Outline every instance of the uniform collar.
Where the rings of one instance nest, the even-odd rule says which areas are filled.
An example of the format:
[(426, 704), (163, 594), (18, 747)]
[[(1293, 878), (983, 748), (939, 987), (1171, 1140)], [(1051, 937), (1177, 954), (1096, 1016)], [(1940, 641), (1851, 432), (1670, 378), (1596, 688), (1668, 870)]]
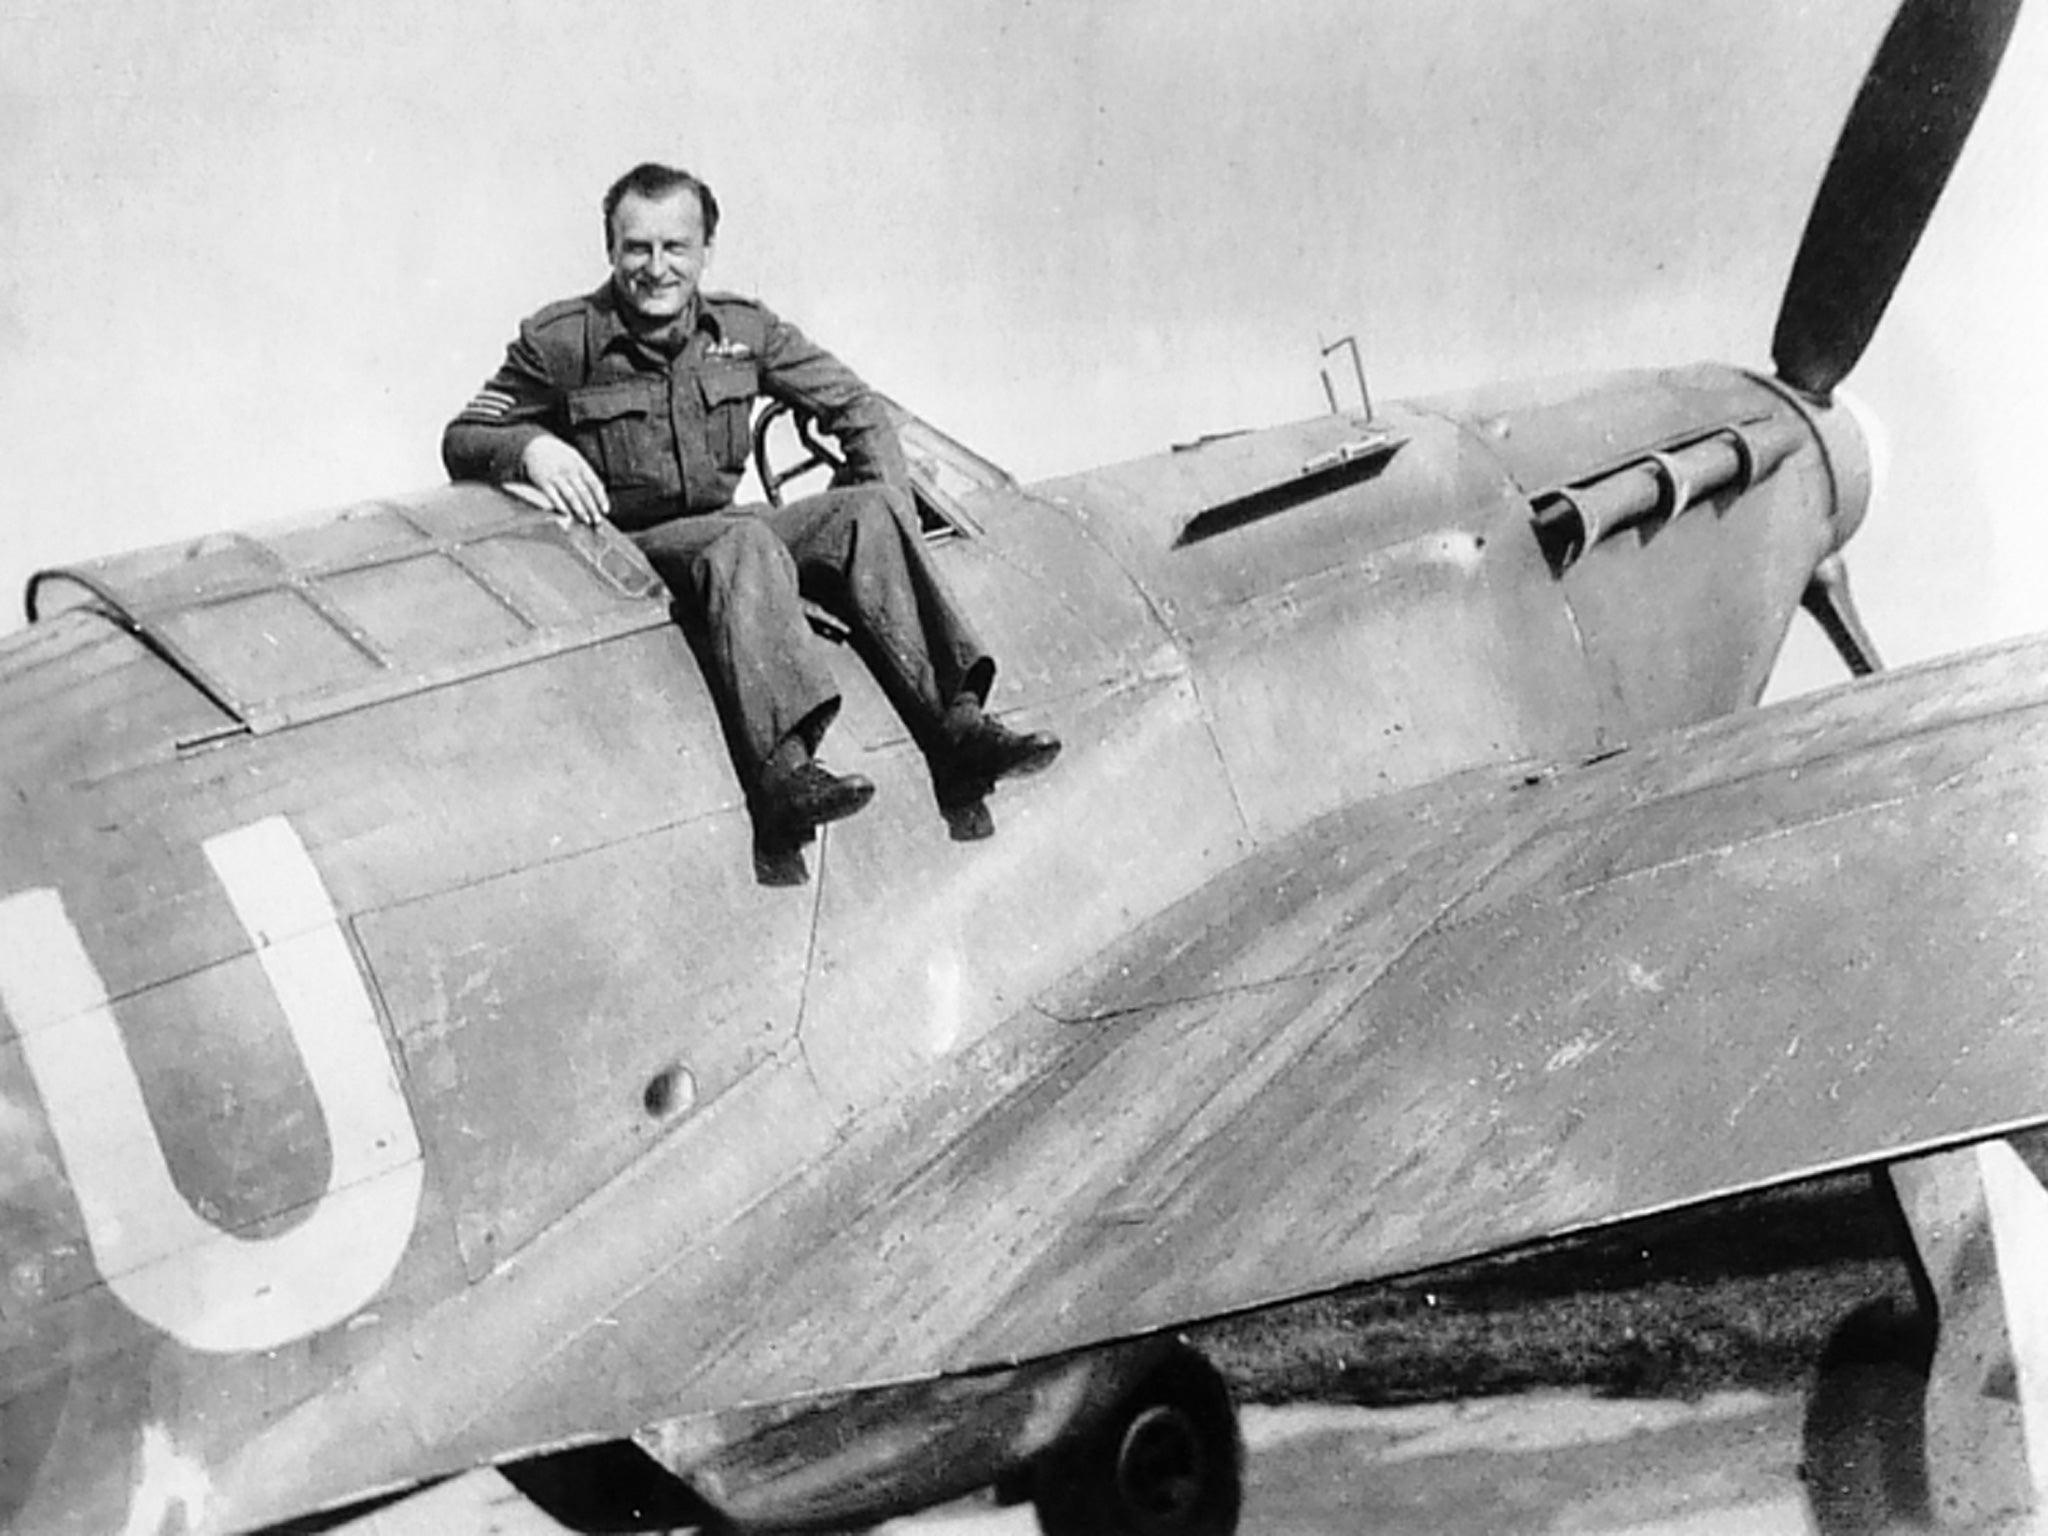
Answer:
[[(614, 287), (608, 280), (599, 290), (589, 296), (588, 303), (592, 314), (590, 335), (596, 353), (601, 354), (617, 346), (652, 352), (660, 350), (645, 343), (626, 321)], [(708, 306), (701, 291), (692, 295), (689, 310), (678, 320), (685, 338), (699, 330), (710, 332), (714, 340), (724, 340), (724, 326), (712, 306)]]

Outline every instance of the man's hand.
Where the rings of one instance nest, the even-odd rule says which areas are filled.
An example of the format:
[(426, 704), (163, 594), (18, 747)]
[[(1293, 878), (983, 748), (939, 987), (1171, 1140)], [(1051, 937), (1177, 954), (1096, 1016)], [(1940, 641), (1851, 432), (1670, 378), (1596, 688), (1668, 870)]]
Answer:
[(551, 507), (581, 524), (594, 527), (609, 510), (609, 497), (601, 477), (576, 448), (559, 437), (543, 433), (528, 443), (522, 453), (521, 464), (525, 479), (543, 494)]

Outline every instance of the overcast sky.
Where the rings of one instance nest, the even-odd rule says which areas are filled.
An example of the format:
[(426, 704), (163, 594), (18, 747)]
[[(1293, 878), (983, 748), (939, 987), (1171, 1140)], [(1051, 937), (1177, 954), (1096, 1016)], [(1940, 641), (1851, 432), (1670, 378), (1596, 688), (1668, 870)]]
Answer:
[[(0, 411), (6, 420), (0, 628), (17, 624), (20, 582), (35, 566), (436, 483), (439, 426), (495, 364), (519, 316), (602, 278), (601, 189), (634, 160), (667, 158), (706, 175), (727, 208), (710, 282), (762, 295), (880, 385), (1028, 480), (1209, 432), (1319, 411), (1317, 340), (1355, 330), (1385, 399), (1521, 375), (1708, 359), (1762, 365), (1786, 268), (1834, 135), (1890, 13), (1889, 0), (1268, 0), (1256, 5), (925, 0), (920, 3), (367, 3), (363, 0), (0, 0)], [(2048, 19), (2024, 15), (1988, 112), (1883, 329), (1851, 384), (1889, 423), (1895, 478), (1851, 555), (1867, 619), (1895, 662), (2048, 625), (2040, 364), (2048, 355)], [(1794, 684), (1836, 675), (1818, 641), (1787, 653)]]

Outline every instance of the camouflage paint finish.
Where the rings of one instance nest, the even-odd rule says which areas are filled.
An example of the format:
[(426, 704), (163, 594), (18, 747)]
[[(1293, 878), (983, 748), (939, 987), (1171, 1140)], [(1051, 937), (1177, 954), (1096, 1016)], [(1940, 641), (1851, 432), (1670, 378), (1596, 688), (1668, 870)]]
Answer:
[[(1660, 738), (1753, 702), (1811, 570), (1861, 514), (1852, 428), (1732, 369), (1695, 369), (1547, 386), (1242, 434), (1030, 490), (993, 482), (961, 501), (969, 529), (932, 547), (1005, 665), (996, 700), (1067, 738), (1057, 770), (998, 795), (993, 842), (948, 842), (915, 751), (853, 657), (832, 761), (878, 780), (878, 803), (820, 840), (808, 886), (753, 885), (743, 807), (696, 666), (630, 557), (473, 487), (380, 504), (257, 539), (209, 540), (88, 570), (172, 660), (94, 612), (57, 613), (5, 644), (0, 883), (19, 965), (58, 909), (91, 976), (40, 1017), (17, 985), (1, 1040), (0, 1514), (19, 1530), (238, 1529), (533, 1447), (619, 1434), (657, 1419), (1028, 1358), (1640, 1210), (2016, 1117), (2035, 1084), (1994, 1053), (1909, 1041), (1914, 989), (1877, 961), (1820, 948), (1810, 985), (1762, 964), (1797, 918), (1801, 881), (1891, 847), (1885, 878), (1927, 880), (1926, 801), (1852, 789), (1773, 842), (1797, 766), (1760, 767), (1825, 726), (1886, 785), (1896, 719), (1860, 707)], [(165, 1167), (192, 1253), (315, 1232), (348, 1191), (417, 1173), (413, 1197), (353, 1224), (350, 1246), (399, 1241), (389, 1279), (318, 1307), (290, 1299), (251, 1347), (140, 1317), (94, 1262), (93, 1218), (27, 1035), (106, 1013), (124, 1047), (85, 1046), (89, 1066), (140, 1104), (106, 1166)], [(1730, 432), (1777, 436), (1747, 472), (1556, 562), (1536, 539), (1531, 507), (1548, 492), (1652, 471), (1660, 453)], [(357, 1078), (395, 1083), (410, 1120), (357, 1160), (272, 952), (326, 933), (327, 1004), (361, 984)], [(1671, 1081), (1749, 1082), (1787, 1039), (1807, 1041), (1781, 1092), (1740, 1108)], [(1765, 1020), (1738, 1050), (1702, 1008), (1737, 960)], [(1802, 1033), (1837, 964), (1864, 985)], [(1858, 1081), (1862, 1112), (1830, 1127), (1811, 1103)], [(206, 851), (255, 835), (270, 852), (227, 873)], [(1585, 770), (1569, 763), (1655, 737), (1655, 747)], [(2033, 976), (2001, 949), (2022, 1011)], [(1999, 779), (2016, 815), (2038, 785)], [(1953, 1086), (1912, 1122), (1930, 1075)], [(1940, 764), (1963, 726), (1939, 717)], [(1962, 931), (1929, 932), (1945, 964)]]

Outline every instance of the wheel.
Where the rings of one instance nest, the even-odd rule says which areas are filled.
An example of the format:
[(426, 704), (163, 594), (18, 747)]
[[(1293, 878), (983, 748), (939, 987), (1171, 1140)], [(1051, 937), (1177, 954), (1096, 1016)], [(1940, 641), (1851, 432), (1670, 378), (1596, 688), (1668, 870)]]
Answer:
[(1087, 1433), (1047, 1453), (1034, 1472), (1032, 1497), (1044, 1536), (1229, 1536), (1237, 1530), (1242, 1499), (1242, 1446), (1235, 1409), (1222, 1376), (1192, 1347), (1176, 1343), (1121, 1401)]

